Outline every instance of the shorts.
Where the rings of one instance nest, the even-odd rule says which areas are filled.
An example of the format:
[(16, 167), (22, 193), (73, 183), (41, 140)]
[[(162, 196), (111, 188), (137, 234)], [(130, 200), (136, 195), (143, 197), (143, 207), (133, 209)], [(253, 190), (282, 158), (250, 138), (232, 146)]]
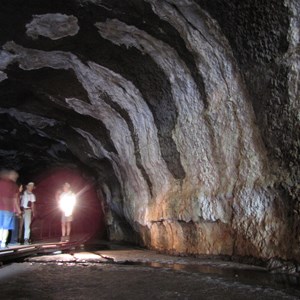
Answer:
[(15, 216), (14, 212), (2, 210), (0, 210), (0, 229), (10, 230), (14, 230), (15, 229), (14, 214)]
[(73, 221), (73, 216), (72, 215), (70, 216), (65, 216), (63, 213), (62, 217), (61, 222), (64, 223)]

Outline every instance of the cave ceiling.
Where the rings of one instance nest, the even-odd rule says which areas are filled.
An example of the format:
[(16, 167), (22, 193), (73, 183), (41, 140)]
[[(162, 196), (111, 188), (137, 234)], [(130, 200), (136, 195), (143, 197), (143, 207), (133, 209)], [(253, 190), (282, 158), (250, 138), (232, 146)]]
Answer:
[[(170, 84), (157, 64), (146, 54), (129, 47), (115, 45), (100, 35), (95, 24), (108, 19), (118, 19), (129, 24), (135, 25), (164, 41), (176, 44), (183, 58), (191, 67), (200, 86), (202, 81), (196, 73), (192, 58), (176, 30), (166, 22), (162, 21), (152, 10), (150, 4), (142, 1), (67, 1), (63, 3), (59, 0), (48, 3), (44, 1), (2, 1), (1, 6), (1, 45), (13, 42), (25, 48), (48, 52), (59, 51), (73, 54), (83, 63), (93, 62), (121, 75), (133, 83), (143, 96), (153, 113), (159, 127), (160, 135), (167, 160), (179, 159), (171, 137), (171, 132), (174, 127), (176, 116), (176, 111), (170, 95)], [(90, 104), (89, 96), (83, 85), (78, 80), (74, 71), (70, 68), (60, 68), (43, 66), (35, 68), (25, 69), (16, 61), (6, 62), (7, 56), (5, 50), (1, 56), (6, 80), (1, 81), (0, 93), (3, 135), (0, 139), (4, 140), (2, 160), (4, 166), (20, 169), (30, 164), (32, 168), (41, 167), (48, 163), (77, 163), (92, 164), (96, 161), (101, 165), (101, 157), (94, 157), (84, 139), (75, 129), (80, 129), (90, 133), (93, 137), (101, 142), (106, 151), (117, 152), (110, 138), (108, 130), (103, 121), (75, 111), (69, 107), (65, 100), (75, 98)], [(71, 16), (72, 20), (43, 20), (39, 25), (33, 24), (31, 29), (26, 29), (33, 21), (35, 15), (57, 14)], [(131, 123), (126, 111), (113, 102), (105, 91), (100, 91), (102, 98)], [(185, 176), (182, 167), (172, 167), (170, 162), (170, 167), (177, 177)], [(58, 26), (65, 27), (65, 32), (60, 35)], [(38, 33), (37, 26), (41, 26), (46, 33)], [(75, 26), (74, 30), (67, 27)], [(19, 143), (15, 141), (20, 137)]]

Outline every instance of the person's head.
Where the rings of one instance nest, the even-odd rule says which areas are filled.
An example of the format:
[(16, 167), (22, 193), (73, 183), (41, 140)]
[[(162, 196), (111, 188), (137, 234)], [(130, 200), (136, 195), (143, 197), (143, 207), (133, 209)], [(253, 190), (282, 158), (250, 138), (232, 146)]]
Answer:
[(12, 170), (8, 170), (5, 177), (10, 180), (16, 182), (19, 176), (19, 175), (16, 171)]
[(26, 190), (30, 192), (32, 192), (34, 188), (34, 182), (29, 182), (26, 186)]
[(71, 186), (70, 185), (68, 182), (65, 182), (63, 185), (63, 191), (66, 192), (70, 191)]

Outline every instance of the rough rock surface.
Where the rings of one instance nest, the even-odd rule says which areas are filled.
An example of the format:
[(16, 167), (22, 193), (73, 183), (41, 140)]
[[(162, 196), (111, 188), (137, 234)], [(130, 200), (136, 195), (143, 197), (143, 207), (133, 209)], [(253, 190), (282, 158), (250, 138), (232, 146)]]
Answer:
[(111, 239), (133, 240), (149, 247), (172, 253), (193, 254), (217, 254), (255, 257), (265, 259), (276, 257), (286, 260), (300, 260), (299, 149), (300, 144), (299, 63), (299, 24), (300, 6), (297, 0), (242, 1), (151, 0), (119, 1), (52, 1), (51, 5), (43, 1), (29, 0), (30, 6), (19, 0), (4, 1), (0, 4), (0, 27), (6, 29), (0, 39), (0, 84), (1, 102), (0, 161), (3, 166), (17, 167), (21, 172), (30, 164), (36, 173), (45, 165), (72, 164), (84, 169), (91, 169), (99, 184), (99, 189), (105, 195), (107, 224)]
[(31, 23), (26, 25), (27, 31), (26, 29), (26, 34), (36, 40), (40, 36), (44, 36), (54, 40), (66, 37), (67, 36), (71, 36), (76, 35), (79, 29), (77, 22), (77, 18), (73, 16), (68, 16), (60, 14), (47, 14), (43, 15), (34, 15)]

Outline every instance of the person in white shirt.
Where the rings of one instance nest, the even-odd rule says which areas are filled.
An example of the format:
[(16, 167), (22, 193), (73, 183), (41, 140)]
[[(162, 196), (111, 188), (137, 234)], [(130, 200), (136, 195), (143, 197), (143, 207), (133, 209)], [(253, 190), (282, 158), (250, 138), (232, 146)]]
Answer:
[(26, 189), (21, 197), (21, 208), (23, 212), (24, 233), (24, 244), (29, 244), (30, 238), (30, 227), (32, 219), (33, 216), (34, 218), (35, 212), (35, 208), (36, 196), (33, 194), (34, 184), (33, 182), (29, 182), (26, 186)]

